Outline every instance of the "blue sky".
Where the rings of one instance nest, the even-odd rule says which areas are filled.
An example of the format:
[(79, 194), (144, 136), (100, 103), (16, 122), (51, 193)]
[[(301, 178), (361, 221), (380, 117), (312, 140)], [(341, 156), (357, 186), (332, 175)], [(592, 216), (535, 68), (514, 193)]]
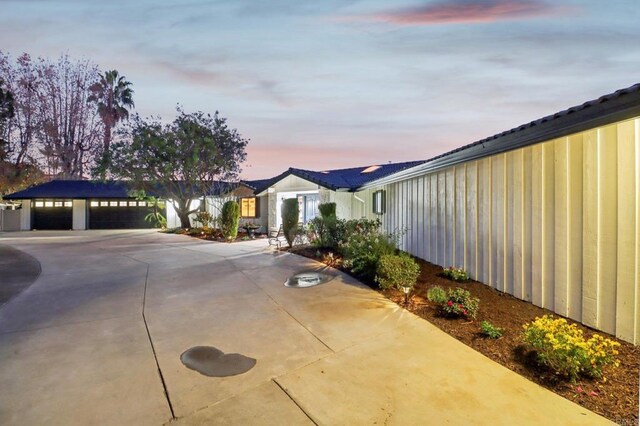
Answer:
[(640, 8), (637, 1), (446, 0), (430, 1), (218, 1), (114, 0), (0, 1), (0, 48), (16, 56), (25, 51), (34, 56), (57, 57), (63, 52), (93, 60), (103, 69), (117, 69), (134, 84), (137, 113), (172, 119), (178, 102), (188, 110), (218, 111), (250, 141), (244, 178), (271, 177), (291, 166), (316, 170), (427, 158), (633, 84), (640, 81)]

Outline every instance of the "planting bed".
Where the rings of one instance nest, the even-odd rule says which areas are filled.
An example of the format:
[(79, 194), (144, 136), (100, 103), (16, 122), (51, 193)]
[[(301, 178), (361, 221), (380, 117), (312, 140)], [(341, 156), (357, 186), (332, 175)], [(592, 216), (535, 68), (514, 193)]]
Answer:
[[(475, 281), (460, 283), (441, 277), (442, 268), (416, 258), (421, 268), (421, 274), (408, 306), (404, 306), (404, 294), (396, 290), (381, 291), (385, 296), (428, 321), (462, 342), (517, 373), (564, 397), (620, 424), (638, 425), (638, 404), (640, 348), (601, 332), (597, 333), (615, 340), (621, 344), (619, 351), (620, 368), (607, 367), (604, 371), (606, 381), (580, 378), (575, 384), (536, 364), (534, 354), (526, 349), (522, 342), (523, 324), (545, 315), (556, 315), (550, 311), (518, 299)], [(468, 290), (474, 296), (480, 299), (479, 309), (476, 320), (454, 319), (446, 318), (440, 315), (437, 305), (427, 300), (427, 290), (435, 284), (445, 289), (460, 287)], [(336, 255), (332, 258), (312, 247), (295, 247), (293, 252), (328, 264), (342, 270), (340, 258)], [(504, 330), (503, 336), (498, 339), (489, 339), (480, 333), (481, 321), (488, 321)], [(579, 324), (587, 339), (597, 331)], [(366, 283), (374, 287), (375, 283)]]

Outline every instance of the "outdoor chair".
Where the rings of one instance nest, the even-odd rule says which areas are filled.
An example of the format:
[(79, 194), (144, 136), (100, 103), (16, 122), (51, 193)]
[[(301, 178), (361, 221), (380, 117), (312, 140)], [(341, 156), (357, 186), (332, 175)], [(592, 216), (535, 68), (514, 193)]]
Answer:
[(278, 249), (281, 248), (282, 243), (286, 241), (282, 225), (278, 228), (269, 228), (268, 237), (268, 242), (270, 246), (273, 245), (277, 246)]

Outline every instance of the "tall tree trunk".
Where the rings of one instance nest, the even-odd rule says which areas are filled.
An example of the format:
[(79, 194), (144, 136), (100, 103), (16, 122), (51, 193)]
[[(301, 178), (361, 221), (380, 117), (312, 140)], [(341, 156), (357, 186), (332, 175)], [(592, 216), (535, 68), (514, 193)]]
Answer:
[(106, 153), (109, 151), (110, 144), (111, 138), (111, 125), (107, 123), (105, 123), (105, 128), (103, 140), (103, 152)]
[(190, 200), (188, 199), (186, 200), (177, 200), (177, 204), (176, 202), (173, 203), (177, 215), (180, 220), (181, 224), (181, 228), (191, 228), (191, 225), (189, 215)]

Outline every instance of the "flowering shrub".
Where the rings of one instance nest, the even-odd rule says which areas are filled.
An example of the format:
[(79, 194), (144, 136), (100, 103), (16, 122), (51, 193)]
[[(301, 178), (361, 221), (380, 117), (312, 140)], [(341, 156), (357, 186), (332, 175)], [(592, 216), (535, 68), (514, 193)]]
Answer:
[(413, 258), (403, 252), (399, 255), (383, 255), (379, 260), (377, 267), (377, 273), (375, 279), (381, 289), (388, 289), (393, 287), (400, 289), (403, 287), (413, 288), (420, 273), (420, 268)]
[(446, 315), (453, 316), (461, 316), (475, 318), (479, 307), (479, 299), (471, 296), (470, 292), (461, 288), (454, 289), (449, 289), (446, 302), (442, 303), (441, 308)]
[(611, 364), (615, 367), (619, 366), (619, 362), (616, 358), (619, 343), (595, 334), (590, 339), (585, 340), (583, 333), (575, 324), (569, 324), (565, 319), (559, 318), (555, 319), (551, 316), (546, 315), (540, 318), (536, 318), (533, 322), (524, 325), (524, 342), (537, 351), (537, 358), (540, 363), (549, 366), (557, 372), (567, 376), (573, 381), (581, 374), (597, 378), (602, 377), (602, 371), (605, 366)]
[(482, 321), (480, 325), (483, 336), (484, 335), (490, 338), (495, 339), (501, 337), (503, 333), (503, 329), (495, 326), (489, 322), (487, 321)]
[(375, 276), (379, 260), (382, 256), (394, 254), (396, 250), (393, 235), (386, 235), (381, 233), (379, 229), (381, 222), (377, 220), (349, 220), (344, 223), (344, 235), (343, 240), (339, 242), (339, 247), (344, 257), (343, 264), (354, 273), (368, 280), (373, 280)]
[(469, 280), (469, 274), (461, 267), (457, 267), (452, 266), (443, 269), (442, 275), (447, 278), (455, 281), (462, 282)]
[(440, 304), (447, 303), (448, 299), (446, 291), (440, 286), (435, 286), (430, 288), (427, 292), (427, 299), (432, 302)]

